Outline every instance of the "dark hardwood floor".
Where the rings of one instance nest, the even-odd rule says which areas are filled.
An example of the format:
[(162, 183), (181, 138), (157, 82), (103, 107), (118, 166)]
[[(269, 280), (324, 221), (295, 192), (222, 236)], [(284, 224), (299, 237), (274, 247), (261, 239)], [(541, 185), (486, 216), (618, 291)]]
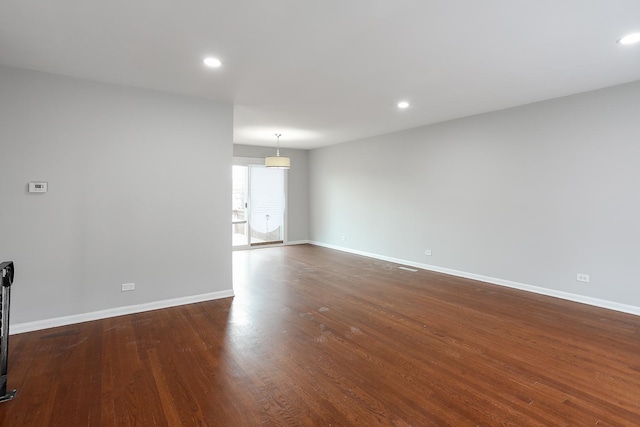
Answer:
[(390, 263), (307, 245), (234, 252), (234, 278), (237, 297), (11, 336), (9, 387), (19, 389), (15, 400), (0, 404), (0, 426), (417, 426), (640, 426), (640, 317), (425, 271), (407, 272)]

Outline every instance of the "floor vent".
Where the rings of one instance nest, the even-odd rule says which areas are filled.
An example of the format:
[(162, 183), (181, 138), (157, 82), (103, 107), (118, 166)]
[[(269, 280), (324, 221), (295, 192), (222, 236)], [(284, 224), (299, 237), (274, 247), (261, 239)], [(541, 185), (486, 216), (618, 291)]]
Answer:
[(399, 269), (411, 272), (416, 272), (419, 270), (411, 268), (402, 266), (398, 267), (398, 269)]

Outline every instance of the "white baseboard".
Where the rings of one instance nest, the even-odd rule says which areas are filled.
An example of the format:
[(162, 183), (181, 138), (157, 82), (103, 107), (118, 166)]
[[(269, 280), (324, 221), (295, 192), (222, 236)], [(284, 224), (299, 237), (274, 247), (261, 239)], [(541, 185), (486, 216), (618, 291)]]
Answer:
[(460, 277), (471, 279), (498, 285), (562, 299), (626, 313), (640, 316), (640, 307), (585, 296), (521, 283), (507, 280), (460, 271), (436, 266), (409, 261), (367, 252), (324, 243), (315, 241), (308, 242), (314, 245), (390, 262), (401, 264)]
[(308, 240), (300, 240), (296, 241), (288, 241), (286, 244), (287, 246), (292, 245), (299, 245), (304, 244), (308, 244), (311, 242)]
[(32, 331), (68, 325), (113, 317), (137, 313), (201, 302), (231, 297), (235, 296), (233, 290), (227, 290), (191, 296), (177, 298), (136, 305), (127, 306), (87, 313), (42, 320), (38, 321), (14, 324), (10, 326), (10, 335), (18, 334)]

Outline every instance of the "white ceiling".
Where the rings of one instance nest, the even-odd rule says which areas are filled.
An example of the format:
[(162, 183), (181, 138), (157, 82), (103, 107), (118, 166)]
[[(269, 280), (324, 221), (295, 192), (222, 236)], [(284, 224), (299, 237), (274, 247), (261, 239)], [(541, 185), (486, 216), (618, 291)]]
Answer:
[[(640, 79), (640, 46), (621, 46), (615, 41), (629, 32), (640, 32), (640, 0), (181, 0), (0, 0), (0, 64), (119, 84), (234, 102), (234, 143), (274, 146), (276, 132), (282, 133), (281, 143), (283, 147), (312, 148), (596, 89)], [(207, 54), (223, 60), (221, 69), (205, 69), (201, 61)], [(404, 98), (413, 104), (408, 110), (397, 110), (396, 103)]]

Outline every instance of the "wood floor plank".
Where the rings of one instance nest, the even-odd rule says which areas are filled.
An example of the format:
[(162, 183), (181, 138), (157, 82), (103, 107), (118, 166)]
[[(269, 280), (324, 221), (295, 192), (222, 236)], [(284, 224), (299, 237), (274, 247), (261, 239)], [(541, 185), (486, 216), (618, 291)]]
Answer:
[(427, 271), (407, 272), (396, 264), (307, 245), (234, 252), (235, 297), (12, 336), (8, 386), (19, 389), (15, 400), (0, 404), (0, 426), (8, 426), (469, 426), (638, 426), (640, 417), (640, 317)]

